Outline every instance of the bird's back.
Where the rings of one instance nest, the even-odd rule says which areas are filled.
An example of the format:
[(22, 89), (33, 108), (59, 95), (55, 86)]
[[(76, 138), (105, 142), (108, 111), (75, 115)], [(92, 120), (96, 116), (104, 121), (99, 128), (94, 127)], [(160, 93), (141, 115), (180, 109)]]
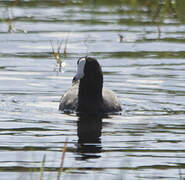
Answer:
[[(77, 111), (78, 105), (78, 91), (79, 85), (78, 83), (74, 85), (73, 84), (72, 88), (71, 88), (64, 94), (62, 98), (59, 106), (59, 110), (66, 112), (73, 112)], [(103, 96), (103, 103), (101, 104), (100, 111), (102, 111), (102, 113), (109, 113), (114, 112), (121, 111), (121, 104), (120, 102), (113, 91), (106, 88), (103, 88), (103, 92), (102, 90)], [(92, 102), (87, 102), (87, 106), (93, 106), (93, 104), (88, 104)]]

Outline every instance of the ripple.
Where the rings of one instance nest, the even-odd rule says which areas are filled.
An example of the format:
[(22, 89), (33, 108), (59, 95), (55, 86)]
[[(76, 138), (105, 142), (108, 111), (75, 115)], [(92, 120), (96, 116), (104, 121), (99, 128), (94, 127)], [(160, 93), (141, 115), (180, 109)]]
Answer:
[[(0, 8), (0, 62), (0, 119), (1, 123), (0, 132), (0, 174), (2, 179), (9, 179), (10, 175), (12, 179), (30, 179), (32, 173), (32, 179), (39, 179), (41, 166), (44, 155), (46, 155), (44, 178), (56, 179), (65, 142), (67, 137), (67, 150), (65, 155), (64, 168), (61, 178), (70, 179), (143, 179), (184, 179), (185, 170), (184, 113), (185, 103), (184, 98), (185, 92), (184, 79), (185, 75), (184, 71), (185, 67), (184, 34), (185, 26), (183, 20), (183, 14), (179, 2), (144, 2), (134, 1), (126, 2), (110, 1), (106, 3), (102, 1), (56, 1), (21, 1), (7, 11), (7, 7), (11, 5), (12, 1), (0, 1)], [(105, 86), (115, 91), (121, 101), (123, 109), (121, 114), (113, 115), (92, 123), (88, 118), (84, 125), (75, 114), (67, 115), (58, 111), (58, 105), (61, 97), (71, 85), (71, 81), (76, 71), (76, 60), (80, 57), (88, 55), (98, 58), (103, 70)], [(67, 54), (62, 56), (63, 60), (66, 64), (63, 73), (52, 72), (56, 64), (49, 42), (60, 40), (64, 42), (68, 36)], [(27, 30), (9, 33), (7, 29), (12, 27), (16, 29)]]

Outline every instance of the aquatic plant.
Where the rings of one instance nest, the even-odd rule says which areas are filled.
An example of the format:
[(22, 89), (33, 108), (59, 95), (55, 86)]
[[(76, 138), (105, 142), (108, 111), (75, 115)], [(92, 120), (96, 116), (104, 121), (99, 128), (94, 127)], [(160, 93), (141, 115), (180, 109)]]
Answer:
[(55, 43), (52, 41), (50, 41), (51, 49), (52, 49), (52, 53), (56, 61), (56, 68), (55, 66), (54, 71), (59, 72), (60, 72), (64, 69), (62, 69), (65, 65), (64, 59), (67, 55), (67, 47), (69, 39), (69, 33), (68, 33), (64, 41), (64, 47), (62, 52), (62, 48), (63, 40), (60, 40), (56, 41), (56, 52), (53, 44)]
[(45, 154), (42, 160), (42, 165), (40, 171), (40, 180), (43, 180), (44, 171), (45, 167), (46, 156)]
[(67, 138), (64, 144), (64, 148), (63, 146), (61, 161), (60, 166), (57, 177), (57, 180), (60, 180), (61, 175), (63, 171), (64, 162), (66, 150), (67, 150)]
[(27, 33), (27, 31), (20, 29), (15, 27), (15, 24), (13, 24), (13, 9), (16, 5), (18, 1), (19, 0), (13, 0), (13, 1), (9, 7), (7, 7), (7, 12), (6, 10), (7, 16), (8, 17), (0, 20), (8, 24), (8, 31), (9, 33), (20, 32)]
[[(57, 180), (60, 180), (61, 175), (62, 175), (64, 163), (65, 158), (65, 154), (67, 150), (67, 138), (64, 143), (64, 148), (63, 146), (61, 160), (59, 168), (57, 175)], [(42, 160), (42, 164), (40, 170), (40, 175), (39, 179), (42, 180), (43, 180), (44, 176), (45, 166), (46, 159), (46, 155), (44, 155)]]
[(52, 52), (55, 58), (56, 62), (56, 66), (54, 70), (54, 71), (61, 72), (62, 68), (62, 67), (64, 64), (63, 63), (62, 52), (61, 51), (62, 41), (57, 41), (57, 51), (55, 51), (52, 40), (50, 43), (51, 44)]

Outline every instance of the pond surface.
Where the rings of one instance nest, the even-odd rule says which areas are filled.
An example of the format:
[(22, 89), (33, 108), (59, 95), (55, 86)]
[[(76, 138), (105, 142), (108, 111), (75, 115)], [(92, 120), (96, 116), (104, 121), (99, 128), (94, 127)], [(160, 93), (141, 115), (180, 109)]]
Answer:
[[(39, 179), (44, 156), (46, 157), (43, 179), (56, 179), (60, 166), (63, 147), (67, 140), (67, 147), (61, 179), (104, 179), (111, 180), (126, 179), (130, 180), (145, 179), (185, 179), (185, 46), (184, 1), (137, 1), (133, 0), (129, 2), (121, 1), (111, 1), (107, 2), (101, 1), (34, 1), (28, 0), (16, 2), (0, 0), (0, 124), (0, 179), (4, 180)], [(114, 90), (121, 101), (123, 109), (121, 115), (114, 115), (107, 118), (97, 119), (90, 117), (86, 119), (79, 119), (75, 114), (67, 115), (58, 111), (59, 100), (67, 89), (71, 87), (72, 78), (76, 71), (76, 62), (78, 58), (86, 55), (93, 56), (99, 60), (104, 73), (104, 86)], [(60, 72), (54, 71), (56, 64), (51, 47), (51, 40), (55, 49), (57, 48), (57, 40), (63, 41), (62, 52), (67, 43), (67, 53), (63, 59), (65, 65)]]

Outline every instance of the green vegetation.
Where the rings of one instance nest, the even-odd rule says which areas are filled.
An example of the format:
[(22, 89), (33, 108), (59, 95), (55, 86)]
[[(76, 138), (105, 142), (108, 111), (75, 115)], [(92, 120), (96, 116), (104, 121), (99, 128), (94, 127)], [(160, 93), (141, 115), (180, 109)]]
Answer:
[(52, 41), (51, 42), (52, 52), (56, 60), (56, 69), (54, 69), (58, 72), (61, 72), (63, 59), (62, 58), (61, 51), (62, 41), (57, 41), (57, 52), (55, 52), (54, 47)]
[(43, 180), (44, 172), (44, 167), (45, 169), (44, 165), (45, 167), (46, 155), (44, 155), (42, 162), (42, 164), (40, 174), (40, 180)]
[(52, 53), (55, 58), (56, 62), (56, 69), (55, 67), (54, 71), (60, 72), (62, 71), (62, 67), (66, 66), (65, 65), (65, 62), (63, 60), (67, 55), (67, 45), (69, 37), (68, 35), (67, 38), (66, 37), (64, 45), (63, 54), (61, 50), (62, 50), (62, 45), (63, 41), (58, 41), (56, 42), (57, 46), (57, 50), (55, 52), (54, 46), (52, 41), (50, 42), (52, 50)]
[[(149, 22), (142, 22), (151, 24), (159, 26), (167, 16), (172, 19), (176, 19), (183, 24), (185, 21), (185, 13), (184, 9), (185, 5), (185, 0), (161, 0), (163, 1), (155, 0), (109, 0), (111, 1), (103, 0), (78, 0), (74, 2), (73, 0), (63, 1), (56, 0), (50, 1), (44, 1), (32, 0), (28, 1), (20, 0), (15, 0), (13, 1), (4, 1), (0, 2), (0, 5), (4, 6), (4, 7), (9, 9), (7, 12), (6, 18), (1, 19), (1, 21), (6, 22), (8, 26), (8, 32), (26, 32), (23, 30), (15, 28), (13, 14), (12, 12), (15, 7), (23, 7), (21, 6), (30, 7), (40, 6), (42, 7), (46, 6), (47, 7), (54, 7), (75, 6), (81, 6), (85, 9), (88, 5), (88, 8), (92, 6), (93, 14), (101, 13), (94, 7), (105, 7), (105, 6), (110, 8), (110, 13), (115, 13), (122, 15), (126, 14), (127, 15), (137, 13), (137, 17), (140, 18), (143, 13), (148, 16), (152, 20)], [(134, 25), (138, 23), (137, 19), (130, 19), (129, 22), (125, 22), (125, 18), (118, 23), (123, 24), (128, 23), (126, 24)], [(101, 23), (106, 23), (97, 19), (93, 19), (89, 22), (94, 24)], [(129, 7), (126, 11), (124, 7)]]
[(18, 32), (23, 33), (27, 33), (27, 32), (21, 29), (15, 27), (15, 26), (13, 22), (14, 21), (13, 18), (14, 20), (13, 15), (13, 9), (16, 5), (18, 2), (18, 0), (14, 0), (8, 7), (7, 5), (7, 18), (0, 19), (1, 21), (7, 23), (8, 25), (8, 32), (11, 33)]
[(67, 149), (67, 139), (65, 143), (64, 142), (64, 147), (62, 152), (62, 156), (60, 166), (57, 177), (57, 180), (60, 180), (61, 175), (63, 171), (64, 161), (65, 157), (65, 153)]
[[(61, 176), (64, 170), (64, 166), (65, 154), (67, 150), (67, 138), (65, 142), (64, 141), (64, 146), (62, 150), (61, 160), (60, 165), (58, 171), (56, 180), (61, 180)], [(45, 168), (46, 160), (46, 155), (44, 155), (42, 161), (40, 170), (40, 174), (39, 179), (41, 180), (45, 179), (44, 177), (44, 173), (46, 169), (47, 171), (47, 168)], [(31, 171), (31, 175), (34, 171), (35, 172), (39, 171), (37, 169), (37, 168), (33, 168)], [(32, 176), (31, 177), (31, 179), (33, 179)], [(47, 177), (48, 179), (48, 176)]]

